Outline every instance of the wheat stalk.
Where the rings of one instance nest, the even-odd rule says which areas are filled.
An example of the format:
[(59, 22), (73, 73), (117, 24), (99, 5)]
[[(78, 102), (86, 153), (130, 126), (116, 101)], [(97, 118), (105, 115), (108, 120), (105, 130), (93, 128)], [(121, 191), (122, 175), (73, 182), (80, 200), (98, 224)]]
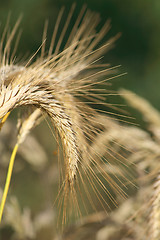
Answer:
[[(23, 142), (30, 131), (34, 126), (37, 120), (41, 114), (40, 110), (38, 109), (34, 111), (26, 120), (22, 122), (21, 126), (19, 128), (19, 132), (17, 142), (14, 148), (10, 159), (7, 176), (6, 179), (6, 183), (5, 185), (3, 194), (0, 207), (0, 223), (1, 221), (3, 212), (7, 196), (10, 184), (13, 168), (16, 155), (17, 152), (20, 144)], [(6, 120), (6, 114), (5, 117), (2, 122)]]

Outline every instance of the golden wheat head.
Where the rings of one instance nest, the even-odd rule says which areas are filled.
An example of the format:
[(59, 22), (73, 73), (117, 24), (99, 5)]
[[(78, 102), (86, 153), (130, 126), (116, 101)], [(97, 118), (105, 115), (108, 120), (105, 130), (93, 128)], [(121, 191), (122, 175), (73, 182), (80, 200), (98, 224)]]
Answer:
[[(104, 129), (105, 123), (100, 120), (98, 111), (91, 106), (95, 104), (106, 106), (110, 105), (104, 102), (106, 93), (105, 86), (107, 81), (113, 78), (112, 73), (114, 69), (105, 64), (101, 64), (100, 61), (103, 56), (112, 46), (119, 35), (118, 35), (103, 43), (103, 38), (110, 28), (110, 23), (108, 20), (97, 34), (96, 29), (99, 22), (99, 15), (91, 12), (87, 10), (83, 7), (72, 29), (67, 41), (64, 44), (64, 37), (70, 25), (75, 6), (73, 5), (62, 30), (58, 41), (56, 43), (56, 37), (58, 29), (63, 13), (64, 9), (61, 10), (57, 19), (48, 51), (45, 49), (45, 45), (47, 34), (47, 23), (45, 24), (42, 45), (32, 57), (25, 63), (20, 65), (13, 62), (17, 43), (14, 48), (12, 54), (10, 54), (11, 45), (19, 23), (19, 19), (9, 36), (7, 32), (8, 23), (2, 35), (1, 45), (0, 88), (0, 118), (2, 118), (9, 112), (17, 107), (26, 106), (33, 106), (47, 113), (59, 134), (63, 146), (64, 158), (64, 178), (62, 183), (63, 197), (59, 202), (59, 207), (64, 209), (63, 222), (66, 222), (66, 213), (68, 210), (67, 203), (73, 204), (73, 208), (79, 215), (81, 202), (86, 211), (85, 197), (91, 203), (92, 209), (97, 210), (91, 196), (90, 191), (93, 191), (97, 200), (101, 202), (102, 207), (105, 209), (108, 205), (107, 201), (101, 192), (102, 190), (114, 205), (118, 205), (116, 201), (105, 185), (106, 181), (112, 190), (124, 197), (126, 196), (123, 189), (119, 185), (121, 182), (113, 171), (114, 179), (103, 168), (101, 163), (105, 163), (108, 167), (112, 165), (108, 161), (100, 159), (103, 158), (94, 145), (94, 140)], [(40, 113), (38, 109), (25, 123), (19, 133), (19, 138), (21, 142), (33, 126)], [(83, 187), (85, 198), (81, 197), (80, 187)], [(115, 158), (113, 150), (108, 149), (111, 157)], [(90, 190), (88, 190), (84, 181), (88, 182), (90, 186)], [(7, 42), (4, 46), (4, 38), (7, 38)], [(95, 171), (102, 176), (99, 179)], [(86, 177), (86, 180), (83, 179), (83, 173)], [(41, 49), (41, 53), (39, 57), (37, 56)], [(77, 195), (80, 195), (80, 201)], [(99, 186), (101, 190), (97, 190)]]

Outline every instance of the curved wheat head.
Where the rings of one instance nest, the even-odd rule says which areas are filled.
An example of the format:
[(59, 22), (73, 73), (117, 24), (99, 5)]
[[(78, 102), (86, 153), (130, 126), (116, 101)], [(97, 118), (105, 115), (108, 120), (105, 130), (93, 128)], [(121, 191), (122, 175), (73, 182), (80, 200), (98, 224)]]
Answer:
[[(110, 192), (110, 187), (115, 194), (127, 197), (123, 189), (124, 186), (122, 178), (126, 180), (126, 176), (122, 174), (116, 174), (112, 165), (113, 160), (118, 161), (113, 149), (104, 145), (100, 148), (106, 148), (110, 156), (108, 159), (102, 159), (101, 155), (94, 145), (94, 141), (104, 129), (107, 121), (101, 119), (100, 110), (92, 106), (96, 105), (100, 106), (109, 107), (111, 106), (105, 102), (105, 96), (111, 93), (105, 89), (108, 81), (114, 77), (113, 74), (114, 69), (100, 62), (103, 56), (112, 46), (119, 35), (112, 38), (105, 42), (102, 40), (110, 28), (110, 23), (108, 20), (97, 34), (95, 30), (99, 22), (99, 15), (91, 12), (87, 10), (83, 7), (77, 18), (66, 43), (64, 40), (67, 30), (71, 23), (74, 12), (75, 5), (73, 5), (62, 30), (58, 42), (56, 38), (58, 27), (61, 21), (64, 9), (60, 11), (55, 26), (49, 49), (45, 51), (45, 45), (47, 33), (47, 22), (45, 25), (41, 48), (25, 63), (20, 65), (15, 63), (15, 51), (18, 40), (15, 42), (15, 46), (11, 54), (12, 44), (19, 22), (18, 21), (10, 34), (7, 34), (8, 22), (2, 36), (0, 50), (0, 119), (4, 118), (7, 114), (17, 107), (24, 106), (33, 106), (37, 108), (39, 112), (34, 114), (23, 126), (19, 133), (19, 142), (22, 142), (26, 135), (33, 126), (41, 111), (48, 114), (59, 134), (62, 143), (64, 156), (64, 177), (61, 188), (62, 196), (59, 201), (59, 206), (63, 211), (63, 222), (67, 222), (67, 213), (71, 209), (81, 215), (81, 206), (87, 213), (86, 204), (87, 200), (95, 211), (96, 207), (91, 195), (91, 190), (94, 194), (94, 197), (99, 201), (105, 210), (108, 206), (107, 198), (116, 206), (117, 202)], [(104, 169), (103, 164), (105, 164), (106, 168), (110, 168), (112, 173), (111, 175)], [(114, 116), (113, 112), (108, 112), (108, 118)], [(83, 194), (80, 192), (83, 187)], [(6, 38), (6, 44), (3, 43)], [(122, 161), (121, 164), (127, 164)]]

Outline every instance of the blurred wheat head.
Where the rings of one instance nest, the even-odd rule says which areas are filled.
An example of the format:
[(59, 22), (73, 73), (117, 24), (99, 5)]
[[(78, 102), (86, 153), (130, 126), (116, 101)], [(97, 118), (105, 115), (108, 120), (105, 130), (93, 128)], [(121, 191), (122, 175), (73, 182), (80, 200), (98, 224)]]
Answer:
[[(96, 29), (101, 18), (97, 14), (91, 12), (84, 6), (80, 12), (75, 23), (72, 27), (68, 40), (63, 40), (72, 21), (75, 6), (73, 4), (57, 41), (57, 34), (60, 23), (63, 16), (64, 8), (62, 8), (57, 18), (50, 44), (49, 49), (46, 50), (47, 31), (48, 22), (45, 23), (42, 40), (42, 44), (33, 56), (19, 64), (16, 58), (16, 50), (19, 40), (19, 36), (14, 40), (20, 21), (19, 19), (10, 33), (9, 28), (9, 21), (7, 21), (5, 28), (2, 34), (0, 45), (0, 108), (1, 128), (9, 113), (17, 107), (26, 106), (32, 110), (27, 118), (20, 119), (18, 126), (18, 130), (17, 145), (21, 144), (27, 135), (34, 126), (39, 123), (45, 114), (49, 116), (60, 138), (63, 149), (64, 160), (62, 172), (64, 173), (62, 177), (58, 198), (59, 209), (63, 212), (62, 221), (63, 224), (68, 221), (67, 216), (73, 212), (76, 216), (81, 216), (82, 212), (88, 213), (87, 204), (88, 201), (93, 211), (97, 210), (96, 204), (97, 200), (105, 211), (110, 209), (110, 203), (117, 208), (119, 195), (123, 198), (128, 197), (125, 191), (130, 183), (134, 185), (134, 175), (131, 169), (134, 168), (134, 163), (118, 152), (117, 148), (123, 147), (125, 150), (125, 143), (122, 144), (116, 139), (126, 133), (122, 126), (116, 123), (116, 115), (111, 111), (101, 110), (94, 106), (101, 106), (109, 108), (116, 108), (116, 106), (106, 102), (106, 96), (117, 94), (106, 89), (108, 81), (116, 77), (114, 71), (115, 67), (111, 67), (107, 64), (102, 64), (101, 60), (103, 56), (113, 45), (119, 34), (105, 42), (102, 40), (110, 28), (110, 21), (107, 21), (97, 34)], [(121, 114), (121, 119), (130, 118)], [(93, 201), (91, 192), (95, 193)]]

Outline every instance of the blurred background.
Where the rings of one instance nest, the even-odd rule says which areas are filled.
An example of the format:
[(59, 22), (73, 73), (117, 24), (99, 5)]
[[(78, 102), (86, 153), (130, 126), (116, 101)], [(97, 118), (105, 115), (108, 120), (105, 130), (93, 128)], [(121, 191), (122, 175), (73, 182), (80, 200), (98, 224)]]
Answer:
[(130, 1), (124, 0), (120, 1), (116, 0), (80, 0), (78, 1), (68, 0), (9, 0), (3, 1), (1, 0), (0, 15), (2, 26), (5, 22), (8, 14), (11, 10), (12, 20), (13, 24), (21, 13), (23, 17), (21, 24), (23, 31), (17, 53), (24, 54), (27, 52), (32, 53), (40, 46), (44, 23), (47, 18), (49, 21), (49, 29), (48, 36), (50, 37), (52, 32), (55, 20), (60, 9), (64, 4), (68, 12), (73, 2), (77, 2), (77, 14), (85, 2), (89, 9), (100, 13), (103, 24), (109, 17), (112, 20), (112, 28), (108, 36), (112, 36), (119, 32), (123, 33), (121, 37), (117, 42), (115, 48), (108, 53), (105, 60), (113, 65), (122, 65), (120, 72), (128, 72), (127, 76), (114, 80), (114, 87), (124, 87), (130, 89), (135, 92), (148, 99), (156, 108), (160, 109), (159, 101), (160, 73), (160, 0), (140, 0)]
[[(0, 0), (0, 20), (2, 29), (6, 22), (8, 14), (11, 12), (11, 24), (13, 26), (21, 13), (23, 16), (20, 26), (22, 33), (16, 56), (32, 55), (39, 47), (41, 43), (45, 19), (49, 19), (48, 38), (50, 39), (57, 16), (62, 6), (66, 7), (66, 17), (73, 2), (77, 3), (76, 11), (77, 15), (84, 4), (87, 4), (88, 9), (100, 13), (102, 25), (107, 19), (111, 19), (112, 28), (106, 37), (106, 39), (120, 32), (121, 36), (117, 41), (114, 47), (104, 57), (104, 62), (110, 63), (112, 66), (121, 65), (117, 73), (127, 73), (127, 75), (117, 78), (112, 81), (113, 89), (125, 88), (130, 90), (147, 99), (155, 107), (160, 110), (160, 103), (159, 105), (160, 96), (159, 92), (160, 86), (160, 0), (136, 0), (132, 1), (124, 0), (120, 1), (116, 0), (80, 0), (78, 1), (68, 0)], [(53, 236), (53, 222), (56, 230), (55, 218), (56, 212), (55, 208), (52, 213), (53, 200), (57, 194), (58, 188), (57, 157), (57, 146), (46, 123), (43, 123), (34, 130), (37, 137), (38, 141), (31, 137), (28, 141), (33, 143), (31, 146), (26, 142), (19, 152), (16, 159), (15, 170), (12, 180), (9, 196), (11, 196), (10, 205), (16, 212), (20, 211), (19, 218), (28, 219), (26, 220), (30, 235), (25, 239), (51, 239), (50, 236)], [(11, 126), (7, 125), (7, 128), (2, 131), (1, 144), (1, 148), (0, 167), (0, 173), (1, 187), (4, 186), (8, 163), (12, 149), (16, 141), (16, 134), (13, 130), (11, 138), (9, 130), (14, 129), (15, 123)], [(15, 214), (12, 220), (5, 220), (9, 222), (0, 232), (0, 239), (10, 239), (15, 228), (14, 224)], [(39, 235), (34, 236), (34, 230), (41, 224), (45, 230), (37, 230)], [(47, 230), (46, 232), (44, 221), (48, 221)], [(22, 211), (26, 206), (28, 213)], [(12, 195), (16, 196), (16, 200), (12, 199)], [(37, 160), (34, 163), (33, 158)], [(13, 114), (10, 119), (14, 118)], [(34, 224), (34, 229), (31, 228)]]

